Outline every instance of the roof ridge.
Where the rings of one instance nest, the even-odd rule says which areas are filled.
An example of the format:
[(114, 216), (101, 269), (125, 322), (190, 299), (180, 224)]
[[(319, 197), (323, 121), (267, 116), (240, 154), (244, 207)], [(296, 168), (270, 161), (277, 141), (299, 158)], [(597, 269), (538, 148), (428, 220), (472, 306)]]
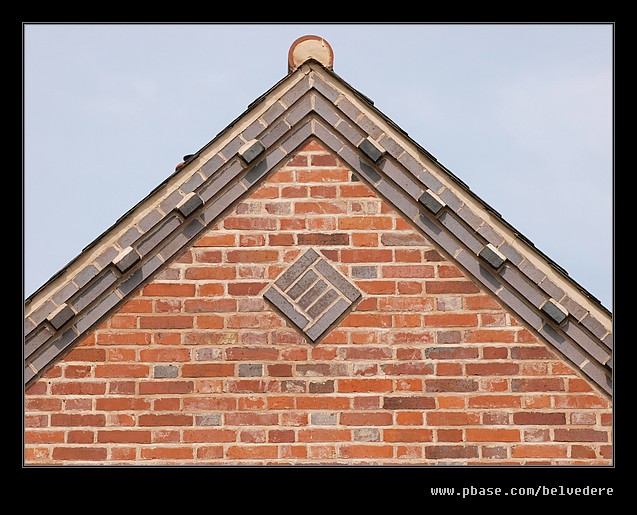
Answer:
[[(333, 72), (312, 63), (303, 65), (276, 85), (283, 85), (289, 77), (297, 78), (268, 105), (255, 104), (195, 155), (218, 144), (213, 155), (200, 164), (195, 158), (168, 179), (180, 178), (172, 192), (158, 198), (117, 240), (71, 278), (58, 287), (27, 315), (25, 322), (25, 382), (29, 382), (138, 288), (153, 277), (166, 263), (254, 187), (310, 137), (315, 136), (494, 295), (608, 394), (612, 396), (612, 332), (587, 309), (574, 299), (507, 240), (412, 154), (401, 138), (409, 138), (404, 134), (395, 135), (375, 122), (364, 109), (380, 112), (368, 103), (356, 105), (342, 90), (328, 83), (317, 71), (325, 69), (336, 81), (341, 81)], [(226, 132), (239, 121), (245, 122), (245, 127), (235, 135)], [(261, 110), (259, 116), (243, 119), (259, 105)], [(152, 193), (129, 213), (153, 197)], [(223, 142), (222, 134), (228, 134), (228, 140)]]

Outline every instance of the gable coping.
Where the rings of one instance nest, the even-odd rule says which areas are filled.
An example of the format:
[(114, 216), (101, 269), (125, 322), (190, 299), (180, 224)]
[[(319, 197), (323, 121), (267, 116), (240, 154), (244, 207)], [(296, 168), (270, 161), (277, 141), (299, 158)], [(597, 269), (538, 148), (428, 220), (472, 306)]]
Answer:
[(311, 136), (318, 139), (464, 269), (607, 394), (612, 397), (612, 331), (592, 313), (578, 296), (558, 283), (564, 271), (557, 266), (558, 277), (550, 276), (527, 254), (500, 233), (510, 227), (497, 213), (479, 201), (492, 218), (482, 218), (478, 209), (456, 193), (475, 195), (449, 171), (450, 178), (461, 186), (460, 191), (421, 163), (433, 159), (434, 165), (447, 170), (374, 107), (373, 103), (320, 64), (310, 60), (249, 105), (246, 111), (155, 190), (78, 257), (86, 259), (73, 277), (52, 281), (26, 301), (37, 299), (38, 304), (25, 307), (25, 383), (28, 384), (160, 269), (281, 164)]

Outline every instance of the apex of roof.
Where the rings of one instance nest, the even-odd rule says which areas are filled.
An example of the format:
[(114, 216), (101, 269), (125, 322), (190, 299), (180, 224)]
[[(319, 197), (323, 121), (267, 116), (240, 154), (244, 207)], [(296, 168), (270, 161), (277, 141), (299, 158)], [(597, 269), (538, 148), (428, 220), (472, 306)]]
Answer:
[(463, 183), (356, 90), (332, 71), (334, 55), (328, 42), (317, 36), (303, 36), (293, 43), (288, 53), (288, 75), (248, 106), (247, 110), (196, 153), (185, 157), (174, 173), (100, 236), (62, 270), (25, 301), (25, 383), (30, 383), (144, 284), (203, 231), (214, 224), (231, 208), (311, 137), (320, 140), (357, 174), (480, 284), (607, 395), (612, 395), (612, 314)]

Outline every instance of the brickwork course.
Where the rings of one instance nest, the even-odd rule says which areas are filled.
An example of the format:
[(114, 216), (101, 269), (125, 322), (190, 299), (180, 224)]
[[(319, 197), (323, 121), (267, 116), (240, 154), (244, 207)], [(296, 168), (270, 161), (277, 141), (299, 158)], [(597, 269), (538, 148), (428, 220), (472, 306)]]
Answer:
[(302, 38), (304, 62), (290, 61), (288, 75), (256, 101), (237, 119), (31, 297), (25, 303), (25, 465), (257, 465), (286, 464), (337, 465), (613, 465), (612, 315), (422, 148), (331, 70), (331, 50), (313, 58), (312, 38)]

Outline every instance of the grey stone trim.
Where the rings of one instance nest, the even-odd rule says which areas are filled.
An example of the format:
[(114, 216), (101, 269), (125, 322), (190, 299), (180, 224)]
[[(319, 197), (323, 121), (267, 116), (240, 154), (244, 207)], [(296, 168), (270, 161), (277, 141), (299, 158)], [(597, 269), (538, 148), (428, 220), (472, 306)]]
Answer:
[(385, 152), (383, 148), (376, 141), (369, 137), (367, 137), (357, 146), (361, 151), (374, 162), (378, 162)]
[(257, 140), (252, 140), (245, 143), (238, 151), (238, 155), (248, 164), (252, 162), (264, 152), (265, 148), (264, 144)]

